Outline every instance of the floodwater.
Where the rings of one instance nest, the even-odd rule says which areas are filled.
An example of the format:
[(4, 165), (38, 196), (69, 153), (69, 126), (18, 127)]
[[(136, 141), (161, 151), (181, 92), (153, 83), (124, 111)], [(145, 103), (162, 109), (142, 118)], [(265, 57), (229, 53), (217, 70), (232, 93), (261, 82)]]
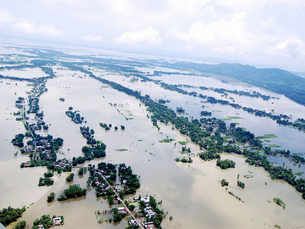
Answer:
[(39, 177), (45, 172), (44, 168), (23, 169), (19, 168), (21, 163), (28, 160), (27, 156), (20, 155), (15, 155), (18, 149), (11, 144), (11, 141), (16, 134), (25, 132), (22, 122), (16, 121), (13, 113), (17, 111), (15, 104), (16, 99), (20, 96), (25, 97), (27, 96), (26, 92), (30, 90), (30, 86), (27, 86), (28, 83), (11, 81), (12, 80), (0, 80), (0, 95), (2, 99), (0, 105), (0, 124), (1, 128), (0, 135), (0, 143), (1, 147), (0, 156), (0, 171), (1, 175), (0, 182), (0, 191), (1, 195), (0, 202), (0, 209), (10, 206), (15, 207), (22, 207), (37, 201), (47, 192), (47, 188), (38, 188)]
[[(139, 79), (135, 77), (123, 77), (113, 74), (108, 74), (102, 71), (96, 70), (95, 74), (109, 80), (117, 82), (127, 87), (140, 91), (143, 95), (148, 94), (154, 99), (167, 99), (170, 101), (167, 105), (174, 110), (178, 107), (183, 107), (189, 117), (200, 118), (200, 111), (205, 110), (210, 111), (214, 117), (221, 119), (225, 119), (231, 116), (236, 116), (240, 119), (232, 120), (228, 120), (227, 123), (234, 122), (238, 123), (241, 127), (245, 128), (253, 133), (257, 136), (262, 136), (266, 134), (274, 134), (278, 137), (270, 139), (269, 144), (278, 145), (283, 149), (288, 149), (296, 153), (305, 153), (305, 133), (294, 128), (285, 126), (281, 126), (271, 119), (264, 117), (258, 117), (242, 110), (238, 110), (231, 107), (218, 104), (212, 104), (204, 103), (201, 98), (180, 94), (174, 91), (170, 91), (162, 88), (152, 82), (143, 82)], [(273, 109), (275, 114), (283, 113), (290, 115), (295, 119), (304, 117), (305, 111), (305, 107), (294, 102), (283, 96), (255, 87), (248, 87), (247, 85), (234, 81), (229, 83), (225, 83), (219, 79), (211, 77), (188, 76), (180, 75), (176, 82), (174, 76), (169, 76), (153, 77), (171, 84), (185, 84), (198, 87), (203, 86), (217, 88), (224, 88), (232, 90), (255, 91), (278, 98), (265, 101), (259, 98), (255, 98), (230, 94), (230, 96), (235, 97), (237, 104), (241, 100), (243, 106), (251, 107), (255, 104), (254, 108), (269, 111)], [(194, 91), (220, 98), (219, 94), (211, 91), (206, 92), (199, 89), (189, 88), (184, 90)]]
[[(81, 112), (87, 121), (89, 126), (95, 130), (96, 139), (101, 140), (107, 145), (107, 155), (104, 161), (115, 163), (125, 163), (131, 166), (136, 174), (140, 175), (141, 185), (139, 193), (144, 194), (152, 194), (162, 201), (162, 208), (169, 213), (163, 224), (163, 228), (237, 228), (273, 228), (277, 224), (284, 228), (305, 228), (305, 202), (294, 188), (285, 183), (271, 180), (265, 170), (247, 165), (242, 157), (231, 155), (223, 155), (222, 158), (232, 158), (236, 163), (236, 169), (222, 170), (216, 167), (216, 161), (203, 162), (195, 155), (200, 152), (198, 146), (188, 143), (192, 150), (194, 162), (190, 166), (174, 162), (176, 157), (180, 157), (181, 146), (176, 142), (188, 139), (170, 126), (161, 125), (160, 130), (152, 126), (151, 122), (147, 117), (147, 112), (144, 106), (134, 98), (126, 95), (90, 78), (76, 75), (62, 69), (57, 71), (58, 78), (48, 80), (47, 85), (48, 91), (42, 95), (40, 101), (41, 107), (45, 114), (45, 121), (51, 124), (49, 131), (53, 136), (64, 138), (64, 146), (62, 150), (67, 158), (80, 155), (82, 147), (85, 143), (80, 134), (78, 125), (74, 124), (65, 114), (66, 109), (70, 106)], [(95, 214), (96, 210), (104, 210), (109, 209), (104, 199), (96, 200), (94, 190), (90, 190), (85, 198), (63, 202), (55, 202), (51, 204), (46, 203), (47, 193), (40, 197), (24, 214), (23, 218), (30, 224), (43, 214), (60, 215), (65, 216), (65, 224), (62, 228), (124, 228), (126, 221), (116, 226), (106, 223), (98, 224)], [(46, 192), (54, 191), (57, 196), (69, 185), (65, 181), (66, 173), (56, 177), (55, 185), (48, 188)], [(99, 122), (110, 123), (114, 126), (125, 125), (127, 130), (111, 130), (107, 132), (99, 126)], [(231, 196), (226, 189), (221, 187), (220, 181), (223, 177), (230, 182), (228, 189), (241, 198), (244, 203)], [(273, 197), (279, 197), (287, 204), (284, 210), (272, 202)], [(241, 174), (239, 179), (246, 183), (246, 189), (241, 190), (236, 186), (237, 174)], [(86, 176), (80, 179), (76, 174), (74, 182), (86, 187)], [(11, 186), (15, 188), (23, 177), (19, 176), (12, 180)], [(16, 197), (7, 195), (2, 204), (8, 204)], [(176, 139), (170, 143), (159, 143), (166, 137)], [(23, 184), (24, 190), (28, 189), (29, 184)], [(60, 97), (66, 98), (64, 102), (59, 101)], [(158, 89), (147, 86), (152, 91)], [(169, 216), (173, 216), (173, 220), (169, 222)], [(99, 159), (90, 163), (99, 163)], [(244, 175), (251, 175), (248, 180)], [(166, 96), (172, 92), (166, 92)]]
[(21, 70), (17, 69), (19, 70), (12, 69), (8, 70), (7, 69), (0, 71), (0, 74), (6, 76), (13, 76), (13, 77), (29, 79), (43, 77), (48, 76), (39, 68), (25, 68)]
[(6, 160), (12, 158), (17, 150), (14, 146), (10, 143), (16, 134), (20, 133), (24, 133), (24, 128), (22, 123), (15, 120), (15, 116), (13, 116), (13, 112), (17, 112), (17, 108), (15, 106), (15, 102), (18, 97), (26, 97), (26, 91), (30, 91), (30, 88), (26, 86), (27, 84), (23, 82), (17, 82), (9, 80), (0, 80), (0, 94), (1, 98), (0, 109), (1, 110), (0, 117), (1, 130), (0, 133), (0, 146), (1, 144), (0, 160)]

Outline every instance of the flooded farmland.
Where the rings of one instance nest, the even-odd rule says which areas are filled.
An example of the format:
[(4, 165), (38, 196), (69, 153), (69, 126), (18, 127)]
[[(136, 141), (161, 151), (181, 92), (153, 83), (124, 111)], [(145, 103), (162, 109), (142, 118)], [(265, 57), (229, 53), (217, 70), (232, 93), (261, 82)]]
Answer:
[[(28, 82), (3, 79), (0, 85), (1, 98), (8, 97), (1, 104), (1, 125), (5, 131), (0, 133), (0, 142), (2, 151), (0, 164), (1, 178), (0, 185), (1, 195), (0, 206), (3, 208), (8, 206), (17, 207), (28, 206), (22, 217), (28, 224), (27, 228), (30, 228), (35, 219), (44, 214), (65, 216), (65, 222), (62, 228), (124, 228), (128, 225), (127, 218), (116, 224), (108, 222), (109, 213), (98, 217), (97, 212), (111, 209), (105, 198), (96, 198), (95, 190), (87, 185), (88, 173), (83, 176), (77, 176), (79, 168), (102, 162), (118, 164), (127, 163), (139, 177), (141, 186), (135, 195), (152, 195), (162, 202), (161, 207), (165, 214), (162, 224), (163, 228), (272, 228), (278, 225), (282, 228), (305, 228), (305, 204), (301, 194), (285, 182), (271, 178), (263, 168), (251, 166), (245, 162), (246, 158), (239, 155), (223, 153), (221, 158), (233, 160), (236, 164), (234, 169), (223, 170), (216, 166), (215, 160), (203, 161), (199, 156), (202, 150), (197, 144), (192, 143), (190, 138), (182, 134), (170, 123), (159, 123), (159, 129), (154, 126), (151, 120), (152, 115), (143, 102), (91, 77), (86, 73), (69, 69), (65, 66), (52, 66), (56, 77), (51, 77), (44, 82), (47, 89), (39, 98), (39, 105), (44, 116), (44, 120), (49, 126), (44, 133), (64, 139), (63, 145), (58, 151), (58, 159), (66, 158), (70, 160), (83, 154), (82, 147), (87, 143), (80, 133), (80, 126), (72, 122), (65, 113), (71, 107), (83, 116), (87, 125), (95, 131), (94, 137), (106, 145), (106, 157), (92, 160), (73, 167), (72, 172), (76, 173), (73, 183), (88, 189), (85, 197), (63, 201), (46, 202), (48, 196), (52, 191), (58, 196), (70, 185), (65, 181), (69, 173), (54, 174), (54, 185), (47, 187), (38, 187), (39, 178), (47, 171), (47, 167), (20, 168), (20, 163), (28, 160), (28, 155), (23, 155), (11, 144), (11, 140), (16, 134), (25, 132), (22, 122), (16, 121), (13, 113), (16, 112), (15, 102), (18, 97), (26, 97), (33, 86)], [(238, 116), (234, 122), (259, 136), (266, 134), (275, 134), (275, 138), (270, 139), (269, 144), (278, 144), (282, 148), (295, 152), (302, 153), (304, 148), (305, 133), (290, 127), (278, 126), (273, 120), (255, 116), (240, 110), (218, 104), (214, 105), (203, 103), (201, 99), (167, 90), (152, 82), (145, 82), (119, 73), (115, 74), (106, 70), (94, 69), (95, 75), (148, 95), (155, 100), (168, 99), (168, 107), (174, 110), (178, 107), (184, 107), (187, 117), (199, 118), (202, 109), (212, 112), (214, 117), (225, 120), (228, 125), (233, 121), (227, 117)], [(262, 109), (274, 109), (274, 112), (287, 113), (293, 117), (303, 117), (305, 108), (280, 95), (257, 88), (249, 88), (278, 98), (270, 101), (262, 101), (257, 98), (245, 98), (232, 95), (233, 100)], [(248, 86), (240, 84), (231, 86), (216, 78), (205, 78), (182, 76), (176, 81), (167, 76), (159, 76), (158, 80), (168, 83), (186, 84), (191, 86), (224, 87), (228, 89), (248, 90)], [(187, 164), (176, 162), (176, 158), (181, 157), (184, 145), (190, 148), (192, 163)], [(107, 132), (99, 123), (113, 124), (112, 126), (124, 126), (125, 130), (112, 128)], [(283, 208), (274, 203), (273, 198), (280, 198), (287, 205)], [(236, 185), (238, 178), (246, 184), (244, 190)], [(222, 187), (220, 183), (223, 178), (229, 182), (228, 187)], [(304, 171), (304, 165), (298, 166), (298, 172)], [(280, 110), (285, 104), (292, 109)], [(34, 69), (33, 76), (38, 73)], [(168, 142), (162, 140), (172, 139)]]

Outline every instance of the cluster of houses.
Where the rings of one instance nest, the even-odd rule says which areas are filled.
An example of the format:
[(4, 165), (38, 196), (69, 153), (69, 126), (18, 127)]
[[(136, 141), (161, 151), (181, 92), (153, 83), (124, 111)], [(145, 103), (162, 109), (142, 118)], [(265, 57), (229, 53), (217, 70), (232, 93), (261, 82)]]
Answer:
[(63, 171), (71, 171), (72, 167), (72, 162), (66, 159), (60, 159), (62, 160), (58, 160), (53, 163), (54, 169), (58, 171), (58, 170)]
[[(135, 197), (130, 201), (133, 202), (137, 202), (135, 203), (143, 202), (146, 206), (144, 209), (144, 214), (141, 213), (139, 207), (135, 208), (135, 212), (137, 212), (141, 214), (138, 214), (143, 216), (139, 218), (139, 222), (140, 221), (142, 226), (147, 229), (152, 229), (156, 228), (156, 227), (153, 222), (153, 219), (157, 214), (150, 205), (150, 197), (148, 196), (143, 197), (139, 196), (140, 197)], [(137, 221), (133, 219), (130, 219), (127, 223), (131, 226), (139, 226)]]
[[(92, 180), (92, 186), (95, 187), (97, 197), (98, 196), (106, 196), (108, 192), (111, 187), (105, 182), (104, 178), (107, 178), (105, 179), (110, 180), (112, 176), (113, 178), (111, 179), (116, 180), (116, 168), (113, 166), (109, 166), (107, 163), (104, 167), (104, 169), (102, 168), (95, 168), (95, 166), (93, 165), (89, 165), (89, 169)], [(119, 188), (116, 184), (117, 189), (118, 192)]]
[[(60, 226), (64, 224), (63, 218), (62, 216), (60, 217), (53, 217), (52, 220), (52, 224), (54, 224), (50, 227), (55, 226)], [(46, 229), (49, 227), (45, 228), (43, 224), (38, 224), (37, 227), (39, 229)]]
[[(31, 156), (31, 161), (23, 163), (21, 167), (31, 167), (36, 164), (31, 162), (35, 161), (42, 161), (40, 160), (56, 162), (56, 155), (54, 155), (54, 147), (56, 151), (63, 143), (63, 140), (59, 138), (54, 138), (50, 135), (44, 132), (38, 132), (44, 130), (48, 130), (48, 125), (44, 121), (44, 113), (39, 111), (39, 97), (43, 92), (47, 91), (46, 87), (44, 82), (37, 82), (28, 97), (28, 106), (25, 105), (25, 100), (23, 97), (19, 97), (16, 102), (16, 107), (23, 110), (19, 110), (18, 114), (24, 116), (25, 120), (24, 125), (27, 131), (25, 135), (27, 141), (21, 149), (21, 153), (28, 154)], [(30, 120), (29, 118), (31, 114), (33, 114)], [(25, 113), (26, 107), (27, 111)], [(29, 117), (25, 118), (27, 115)]]
[(19, 109), (23, 109), (25, 105), (25, 99), (22, 97), (18, 97), (15, 103), (15, 106)]

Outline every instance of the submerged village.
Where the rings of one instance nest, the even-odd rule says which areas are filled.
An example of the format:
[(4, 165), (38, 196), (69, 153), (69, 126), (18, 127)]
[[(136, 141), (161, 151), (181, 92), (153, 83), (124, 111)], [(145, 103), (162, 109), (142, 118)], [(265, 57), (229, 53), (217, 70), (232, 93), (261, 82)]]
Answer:
[[(66, 217), (67, 211), (75, 211), (75, 216), (84, 223), (82, 227), (93, 224), (86, 222), (86, 217), (94, 218), (97, 228), (197, 228), (203, 221), (207, 223), (205, 228), (225, 228), (227, 222), (229, 228), (245, 228), (245, 222), (251, 221), (251, 228), (285, 228), (289, 226), (304, 228), (302, 217), (305, 197), (304, 156), (289, 149), (281, 148), (272, 142), (277, 136), (269, 133), (259, 136), (237, 123), (241, 118), (236, 116), (216, 117), (217, 112), (208, 107), (219, 106), (241, 111), (256, 118), (263, 118), (279, 128), (291, 128), (300, 134), (304, 134), (304, 119), (298, 116), (294, 122), (291, 115), (283, 113), (277, 114), (257, 108), (239, 105), (237, 100), (229, 102), (224, 99), (232, 95), (271, 102), (281, 100), (277, 96), (254, 90), (250, 92), (243, 89), (228, 89), (180, 84), (174, 84), (154, 78), (163, 74), (172, 76), (172, 72), (139, 70), (131, 67), (133, 62), (85, 57), (90, 60), (70, 62), (65, 59), (77, 60), (83, 57), (49, 51), (41, 52), (34, 49), (30, 51), (43, 58), (30, 61), (31, 65), (3, 67), (5, 69), (24, 69), (39, 68), (45, 73), (44, 77), (22, 78), (0, 75), (0, 79), (8, 85), (10, 82), (27, 83), (27, 96), (20, 96), (15, 93), (14, 112), (9, 113), (22, 128), (8, 143), (15, 147), (14, 159), (22, 156), (22, 161), (19, 165), (21, 172), (42, 167), (43, 171), (35, 182), (37, 190), (45, 188), (46, 192), (34, 203), (21, 207), (10, 205), (0, 210), (0, 223), (10, 229), (38, 229), (75, 227), (72, 216)], [(79, 140), (69, 139), (72, 143), (77, 140), (81, 147), (81, 155), (76, 156), (70, 146), (65, 147), (71, 129), (65, 128), (65, 134), (50, 134), (54, 123), (47, 121), (48, 104), (41, 105), (41, 97), (50, 92), (48, 83), (53, 80), (57, 82), (49, 86), (67, 91), (74, 80), (83, 87), (87, 86), (87, 91), (77, 88), (75, 93), (84, 93), (76, 99), (85, 97), (91, 93), (91, 87), (96, 87), (101, 93), (96, 101), (84, 101), (93, 104), (86, 112), (82, 112), (83, 107), (72, 104), (67, 94), (55, 93), (54, 98), (63, 110), (56, 110), (63, 118), (60, 123), (69, 122), (75, 129)], [(110, 110), (108, 119), (104, 120), (97, 114), (93, 123), (91, 113), (98, 109), (105, 113)], [(188, 106), (193, 100), (199, 103), (195, 105), (199, 111), (196, 117), (192, 114)], [(123, 109), (127, 103), (139, 117), (137, 124), (131, 114)], [(186, 103), (172, 103), (174, 96), (181, 100), (188, 99)], [(73, 76), (62, 86), (59, 82), (65, 80), (65, 74)], [(87, 205), (83, 203), (87, 198), (91, 205), (90, 211), (86, 209)], [(265, 207), (262, 212), (259, 207), (256, 198), (261, 195), (259, 204)], [(122, 118), (111, 121), (115, 113)], [(123, 159), (113, 160), (115, 154), (120, 155)], [(26, 215), (32, 208), (35, 215), (30, 216)], [(291, 216), (296, 217), (295, 222), (287, 220)], [(74, 207), (65, 210), (65, 204)], [(132, 139), (121, 144), (124, 138)], [(113, 101), (104, 98), (113, 96)], [(101, 138), (99, 132), (104, 134), (105, 139)], [(221, 215), (226, 223), (221, 224)], [(119, 103), (128, 98), (126, 104)], [(180, 74), (185, 77), (190, 76), (186, 73)], [(78, 206), (83, 209), (78, 214)], [(237, 208), (237, 212), (227, 210)], [(239, 211), (245, 211), (244, 215), (240, 215)], [(100, 69), (109, 73), (99, 72)], [(215, 93), (214, 98), (209, 92)]]
[[(53, 136), (47, 133), (48, 125), (44, 120), (44, 113), (40, 110), (39, 101), (41, 94), (47, 91), (44, 80), (38, 80), (33, 83), (33, 88), (27, 98), (19, 97), (16, 102), (16, 107), (19, 111), (14, 113), (16, 120), (22, 122), (26, 131), (26, 134), (18, 134), (12, 140), (12, 144), (20, 149), (20, 153), (25, 154), (29, 156), (29, 161), (21, 163), (20, 168), (28, 168), (40, 166), (44, 166), (49, 170), (39, 179), (38, 186), (51, 186), (54, 182), (52, 179), (55, 173), (69, 173), (66, 179), (67, 182), (73, 182), (75, 167), (87, 161), (91, 161), (97, 158), (104, 158), (106, 155), (106, 144), (94, 138), (94, 130), (85, 125), (86, 121), (80, 114), (71, 107), (66, 111), (66, 115), (76, 124), (80, 124), (80, 133), (87, 140), (87, 145), (82, 148), (83, 156), (78, 157), (71, 160), (65, 158), (59, 159), (57, 155), (64, 141), (62, 138)], [(161, 228), (161, 224), (166, 214), (160, 208), (161, 202), (157, 200), (151, 195), (142, 196), (137, 194), (137, 190), (140, 186), (140, 181), (138, 175), (134, 174), (131, 167), (124, 164), (117, 165), (109, 163), (102, 162), (97, 164), (88, 164), (88, 167), (82, 167), (78, 169), (78, 175), (81, 176), (88, 172), (87, 188), (94, 188), (96, 192), (96, 197), (102, 197), (109, 202), (109, 210), (96, 213), (99, 215), (105, 215), (107, 221), (114, 224), (119, 223), (122, 219), (127, 218), (128, 228)], [(85, 196), (87, 190), (82, 188), (76, 184), (71, 184), (68, 189), (64, 190), (58, 197), (52, 192), (48, 197), (47, 202), (62, 201)], [(45, 229), (64, 224), (64, 216), (54, 216), (44, 215), (33, 223), (33, 229)], [(25, 208), (19, 209), (8, 208), (1, 212), (0, 218), (4, 225), (8, 225), (20, 217)], [(14, 228), (25, 228), (26, 221), (19, 221)], [(111, 128), (111, 124), (107, 125), (101, 122), (100, 126), (108, 130)], [(121, 125), (120, 129), (125, 131), (125, 126)], [(61, 97), (60, 101), (65, 101)], [(113, 127), (117, 131), (118, 127)]]

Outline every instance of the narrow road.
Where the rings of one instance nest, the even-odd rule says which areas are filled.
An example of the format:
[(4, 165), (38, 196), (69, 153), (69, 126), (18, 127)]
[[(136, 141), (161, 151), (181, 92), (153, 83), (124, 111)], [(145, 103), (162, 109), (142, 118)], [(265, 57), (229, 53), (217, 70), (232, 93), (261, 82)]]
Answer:
[(122, 199), (121, 199), (119, 195), (113, 186), (111, 185), (110, 184), (107, 180), (103, 174), (101, 174), (101, 175), (105, 181), (110, 187), (113, 191), (117, 197), (118, 201), (119, 199), (123, 205), (124, 206), (126, 210), (129, 214), (137, 223), (140, 228), (145, 229), (142, 225), (142, 224), (138, 222), (138, 221), (134, 215), (128, 208)]

